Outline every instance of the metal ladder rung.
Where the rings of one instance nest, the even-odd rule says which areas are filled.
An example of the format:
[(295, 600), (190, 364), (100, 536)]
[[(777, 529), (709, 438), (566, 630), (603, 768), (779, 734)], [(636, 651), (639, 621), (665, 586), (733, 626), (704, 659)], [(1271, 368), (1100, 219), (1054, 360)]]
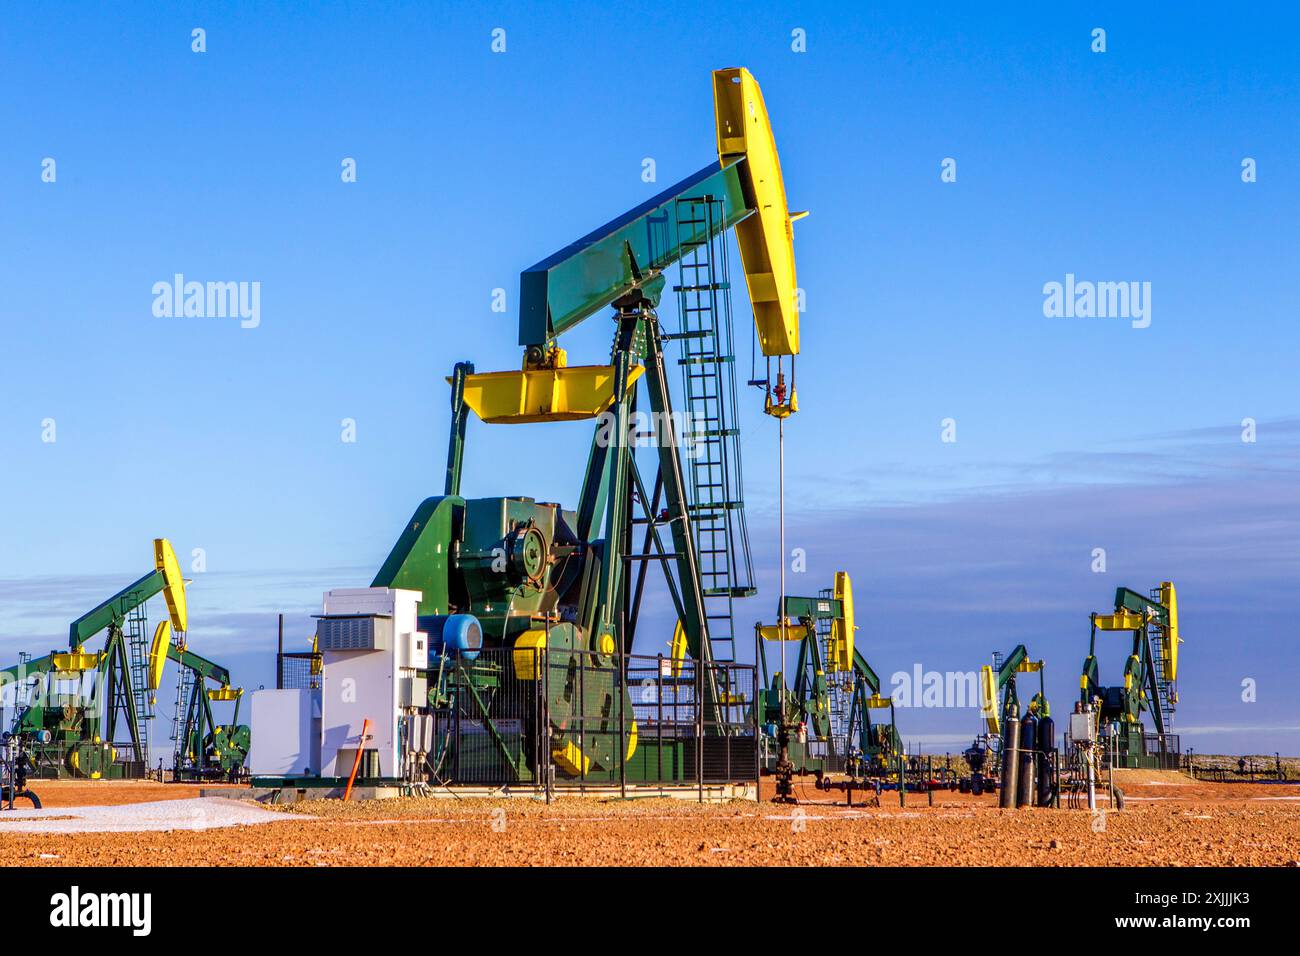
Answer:
[(705, 596), (722, 596), (726, 595), (735, 598), (741, 598), (750, 597), (757, 593), (757, 589), (752, 587), (734, 587), (736, 588), (718, 589), (705, 589)]
[(691, 293), (730, 290), (730, 283), (725, 282), (694, 285), (681, 285), (673, 286), (673, 291), (678, 292), (686, 292)]

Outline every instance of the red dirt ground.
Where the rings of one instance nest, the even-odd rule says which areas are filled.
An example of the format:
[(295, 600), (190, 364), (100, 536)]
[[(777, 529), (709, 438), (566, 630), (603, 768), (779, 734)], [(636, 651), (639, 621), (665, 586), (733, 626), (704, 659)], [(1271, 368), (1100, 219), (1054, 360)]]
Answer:
[[(994, 798), (938, 792), (931, 807), (923, 795), (909, 794), (907, 808), (898, 808), (896, 794), (884, 794), (880, 808), (835, 805), (836, 796), (801, 786), (799, 795), (809, 801), (797, 807), (738, 801), (714, 806), (667, 799), (613, 801), (566, 797), (549, 806), (534, 800), (432, 798), (362, 802), (317, 801), (276, 809), (285, 819), (264, 825), (197, 832), (62, 834), (5, 834), (0, 813), (0, 850), (6, 863), (47, 865), (253, 865), (276, 866), (383, 865), (943, 865), (1300, 865), (1300, 786), (1196, 783), (1176, 773), (1132, 771), (1118, 775), (1128, 799), (1126, 810), (1093, 817), (1083, 810), (998, 810)], [(111, 782), (37, 782), (47, 807), (196, 796), (196, 786)]]
[(31, 780), (28, 787), (38, 794), (44, 808), (52, 808), (94, 805), (119, 805), (164, 800), (200, 797), (200, 790), (212, 790), (223, 786), (238, 790), (243, 788), (232, 785), (161, 783), (150, 781), (120, 780)]

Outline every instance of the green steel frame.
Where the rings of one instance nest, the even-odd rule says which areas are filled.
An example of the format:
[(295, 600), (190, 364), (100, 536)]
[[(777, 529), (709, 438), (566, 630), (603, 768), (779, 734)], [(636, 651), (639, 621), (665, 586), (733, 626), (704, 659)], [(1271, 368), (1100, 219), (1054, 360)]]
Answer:
[[(214, 776), (232, 776), (238, 773), (248, 753), (252, 730), (248, 726), (238, 724), (242, 695), (237, 695), (231, 721), (224, 725), (216, 719), (205, 681), (211, 681), (223, 687), (230, 687), (231, 677), (228, 669), (184, 648), (169, 643), (166, 655), (193, 678), (181, 683), (183, 709), (179, 715), (173, 759), (174, 779), (207, 779)], [(183, 692), (188, 683), (188, 694)]]
[[(1117, 728), (1115, 745), (1117, 765), (1131, 768), (1164, 767), (1170, 763), (1170, 753), (1177, 757), (1177, 737), (1172, 734), (1160, 682), (1159, 665), (1155, 657), (1150, 633), (1145, 620), (1160, 627), (1168, 627), (1170, 619), (1169, 610), (1157, 600), (1125, 587), (1119, 587), (1115, 596), (1115, 609), (1145, 616), (1143, 626), (1133, 629), (1129, 656), (1125, 666), (1123, 684), (1109, 687), (1101, 685), (1096, 650), (1097, 635), (1096, 614), (1092, 615), (1089, 651), (1083, 666), (1080, 699), (1086, 705), (1100, 699), (1102, 726), (1112, 725)], [(1154, 735), (1147, 734), (1141, 720), (1143, 712), (1150, 712), (1154, 725)], [(1149, 754), (1149, 743), (1154, 738), (1158, 753)]]
[[(659, 273), (681, 258), (691, 244), (710, 237), (709, 228), (716, 234), (738, 224), (755, 211), (754, 198), (746, 193), (741, 167), (746, 161), (742, 156), (712, 163), (521, 273), (519, 345), (543, 347), (585, 319), (636, 290), (647, 292), (652, 305), (657, 305), (661, 287), (646, 291), (640, 273)], [(712, 226), (678, 224), (678, 199), (708, 196), (722, 203), (724, 213)]]
[[(521, 273), (519, 342), (525, 349), (525, 367), (545, 367), (560, 335), (609, 306), (615, 327), (611, 356), (614, 403), (596, 422), (577, 507), (572, 513), (525, 498), (468, 499), (461, 495), (468, 413), (464, 387), (475, 366), (465, 361), (456, 365), (451, 378), (451, 418), (443, 493), (420, 504), (373, 581), (373, 586), (407, 588), (422, 591), (421, 616), (473, 613), (482, 623), (485, 647), (510, 647), (522, 640), (539, 641), (556, 654), (589, 653), (603, 661), (631, 653), (650, 563), (659, 563), (690, 654), (701, 666), (703, 722), (725, 727), (736, 707), (731, 689), (718, 686), (691, 494), (673, 427), (658, 429), (652, 493), (639, 468), (631, 427), (642, 387), (628, 388), (634, 367), (644, 366), (644, 402), (656, 422), (675, 421), (663, 345), (673, 337), (662, 328), (657, 310), (665, 285), (664, 270), (686, 257), (700, 258), (700, 250), (757, 211), (743, 156), (714, 162)], [(528, 564), (529, 547), (547, 549), (539, 568)], [(640, 544), (633, 539), (637, 525), (646, 525)], [(505, 554), (505, 574), (496, 564)]]
[[(26, 734), (49, 729), (53, 740), (47, 745), (36, 743), (28, 745), (34, 760), (42, 771), (57, 763), (60, 773), (70, 770), (62, 762), (70, 753), (78, 753), (79, 773), (122, 773), (125, 767), (111, 752), (114, 742), (130, 745), (133, 760), (143, 770), (148, 758), (131, 657), (122, 625), (165, 587), (164, 575), (156, 569), (138, 579), (72, 622), (69, 628), (69, 651), (81, 653), (88, 640), (106, 630), (107, 634), (94, 669), (77, 672), (78, 689), (72, 694), (54, 694), (57, 676), (55, 652), (0, 670), (0, 684), (19, 683), (35, 678), (46, 684), (44, 692), (18, 716), (13, 731)], [(125, 724), (126, 739), (117, 742), (120, 720)], [(86, 674), (93, 674), (91, 688), (86, 689)]]
[[(892, 700), (888, 724), (872, 721), (870, 699), (880, 694), (881, 681), (860, 650), (854, 648), (849, 684), (849, 708), (842, 727), (836, 726), (831, 703), (832, 691), (827, 679), (820, 636), (811, 625), (844, 617), (843, 602), (828, 594), (815, 597), (786, 596), (783, 617), (797, 622), (808, 634), (798, 642), (793, 681), (788, 694), (782, 694), (784, 677), (769, 676), (766, 648), (760, 637), (759, 654), (763, 684), (770, 688), (762, 693), (760, 709), (764, 724), (807, 723), (810, 739), (815, 738), (827, 745), (826, 759), (810, 757), (807, 747), (792, 739), (787, 743), (797, 772), (840, 772), (850, 756), (861, 761), (860, 769), (869, 773), (893, 773), (893, 758), (902, 752), (902, 741), (897, 729)], [(845, 753), (835, 753), (836, 744), (842, 742)]]

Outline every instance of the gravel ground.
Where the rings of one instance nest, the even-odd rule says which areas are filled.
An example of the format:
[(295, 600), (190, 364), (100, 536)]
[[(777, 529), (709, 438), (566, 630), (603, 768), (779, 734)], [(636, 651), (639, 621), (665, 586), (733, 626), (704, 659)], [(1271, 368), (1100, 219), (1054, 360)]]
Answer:
[[(1194, 784), (1179, 776), (1136, 772), (1121, 783), (1132, 801), (1126, 810), (1093, 817), (1081, 810), (998, 810), (992, 799), (937, 793), (933, 807), (914, 794), (904, 809), (887, 793), (880, 808), (808, 803), (794, 808), (754, 802), (706, 805), (662, 798), (623, 802), (567, 797), (548, 807), (540, 801), (435, 798), (350, 803), (318, 801), (266, 811), (276, 818), (268, 824), (188, 832), (33, 834), (15, 832), (0, 821), (0, 847), (7, 862), (58, 865), (617, 865), (621, 866), (770, 865), (1300, 865), (1300, 787)], [(807, 796), (829, 797), (807, 788)]]

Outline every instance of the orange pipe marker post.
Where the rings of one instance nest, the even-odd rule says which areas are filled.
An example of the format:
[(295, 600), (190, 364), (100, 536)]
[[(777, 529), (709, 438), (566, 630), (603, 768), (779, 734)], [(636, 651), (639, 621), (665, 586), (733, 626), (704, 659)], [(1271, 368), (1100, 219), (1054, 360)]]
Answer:
[(365, 739), (368, 739), (368, 731), (370, 720), (367, 718), (363, 720), (363, 725), (357, 750), (353, 765), (344, 796), (344, 802), (348, 802), (358, 771), (363, 751)]

